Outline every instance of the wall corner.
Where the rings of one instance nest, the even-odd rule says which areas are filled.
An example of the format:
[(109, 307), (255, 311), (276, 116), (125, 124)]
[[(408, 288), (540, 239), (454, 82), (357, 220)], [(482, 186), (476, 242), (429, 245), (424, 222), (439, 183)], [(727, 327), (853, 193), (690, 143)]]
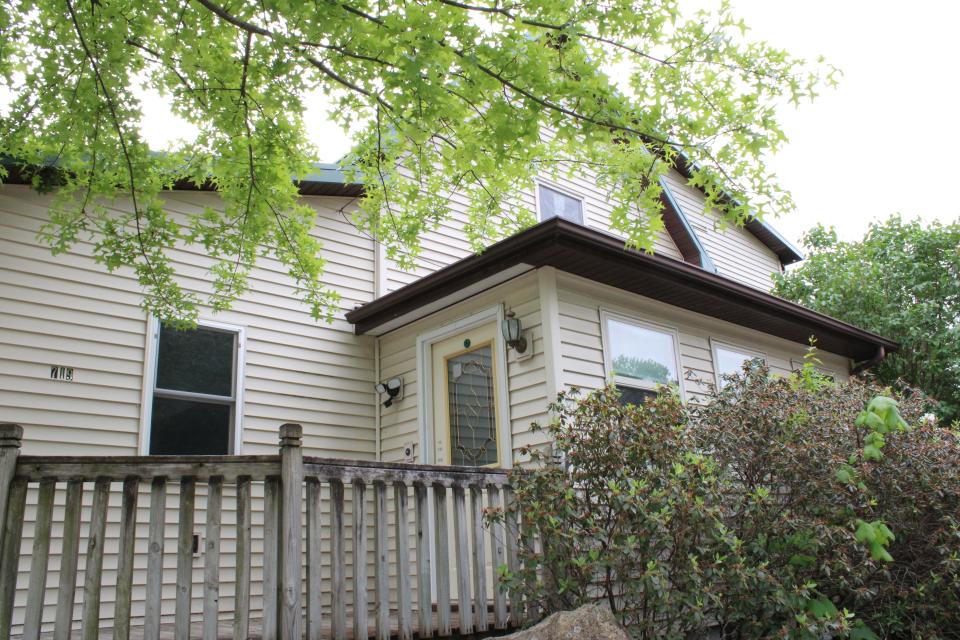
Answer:
[(553, 402), (559, 392), (563, 390), (562, 377), (562, 361), (559, 304), (558, 297), (556, 267), (542, 267), (537, 270), (538, 280), (538, 295), (540, 300), (541, 320), (544, 347), (546, 389), (548, 401)]

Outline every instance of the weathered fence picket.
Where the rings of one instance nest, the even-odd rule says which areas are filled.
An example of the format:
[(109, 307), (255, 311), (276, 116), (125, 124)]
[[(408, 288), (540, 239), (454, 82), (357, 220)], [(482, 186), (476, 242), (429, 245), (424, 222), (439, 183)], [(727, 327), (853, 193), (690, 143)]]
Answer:
[[(0, 425), (0, 638), (97, 640), (108, 636), (120, 640), (252, 638), (291, 640), (422, 638), (504, 629), (521, 619), (499, 586), (499, 566), (515, 561), (518, 530), (513, 522), (486, 524), (485, 509), (498, 510), (509, 487), (503, 470), (369, 462), (303, 457), (299, 424), (281, 426), (279, 456), (38, 457), (19, 454), (22, 431), (15, 425)], [(47, 579), (53, 557), (60, 557), (56, 578)], [(23, 528), (28, 513), (34, 526)]]
[[(167, 481), (165, 477), (156, 477), (152, 480), (149, 529), (144, 624), (144, 635), (146, 640), (158, 640), (160, 635), (162, 578), (164, 549), (164, 523)], [(58, 618), (57, 627), (64, 634), (63, 640), (68, 636), (70, 618)]]
[(191, 610), (193, 578), (193, 543), (195, 488), (196, 482), (194, 477), (183, 477), (180, 482), (179, 503), (176, 584), (176, 599), (174, 640), (188, 640), (190, 633)]
[(399, 481), (394, 484), (395, 515), (396, 563), (397, 576), (396, 587), (398, 595), (398, 634), (399, 640), (410, 640), (412, 636), (412, 614), (410, 576), (409, 544), (408, 529), (409, 525), (407, 485), (403, 481)]

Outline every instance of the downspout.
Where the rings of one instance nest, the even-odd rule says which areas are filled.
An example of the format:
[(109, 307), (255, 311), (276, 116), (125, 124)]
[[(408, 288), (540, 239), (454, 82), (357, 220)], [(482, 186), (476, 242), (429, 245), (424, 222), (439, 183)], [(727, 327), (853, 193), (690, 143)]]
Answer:
[(878, 345), (875, 353), (872, 357), (865, 361), (855, 364), (850, 370), (850, 375), (856, 375), (878, 364), (886, 356), (886, 351), (883, 345)]
[[(373, 258), (374, 262), (374, 292), (373, 299), (376, 300), (387, 293), (386, 271), (387, 273), (386, 251), (384, 245), (374, 236)], [(374, 390), (375, 426), (375, 461), (382, 461), (381, 426), (381, 414), (383, 408), (380, 401), (380, 394)], [(374, 385), (378, 384), (381, 380), (380, 343), (380, 336), (373, 336), (374, 344), (374, 372), (375, 376)]]
[[(381, 430), (381, 414), (382, 406), (379, 398), (379, 394), (374, 390), (375, 422), (375, 441), (376, 461), (382, 461)], [(375, 384), (379, 383), (380, 379), (380, 336), (374, 336), (374, 360)]]

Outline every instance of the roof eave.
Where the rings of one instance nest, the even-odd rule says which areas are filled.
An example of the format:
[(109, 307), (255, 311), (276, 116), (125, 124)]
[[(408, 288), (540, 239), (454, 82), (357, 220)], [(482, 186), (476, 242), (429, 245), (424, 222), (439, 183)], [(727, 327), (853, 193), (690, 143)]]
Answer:
[[(522, 263), (535, 267), (551, 266), (592, 279), (590, 273), (609, 280), (606, 284), (660, 300), (669, 304), (753, 328), (767, 326), (766, 332), (804, 343), (811, 333), (823, 338), (824, 348), (860, 360), (871, 357), (881, 345), (888, 353), (899, 348), (893, 341), (681, 261), (626, 249), (621, 238), (558, 219), (551, 219), (492, 246), (483, 253), (471, 256), (348, 313), (347, 320), (354, 324), (357, 333), (372, 333), (385, 323), (503, 269)], [(642, 273), (646, 278), (629, 278)], [(603, 273), (619, 273), (616, 278)]]

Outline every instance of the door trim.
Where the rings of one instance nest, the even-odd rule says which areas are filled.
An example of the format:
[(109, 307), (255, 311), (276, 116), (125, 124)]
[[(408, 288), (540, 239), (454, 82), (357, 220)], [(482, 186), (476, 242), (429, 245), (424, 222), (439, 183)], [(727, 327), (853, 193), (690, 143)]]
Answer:
[(505, 314), (503, 304), (498, 304), (485, 310), (473, 314), (446, 325), (420, 333), (417, 337), (417, 375), (419, 396), (418, 401), (418, 423), (420, 461), (425, 464), (435, 464), (434, 445), (433, 382), (432, 345), (437, 342), (484, 324), (494, 323), (494, 356), (497, 372), (503, 372), (495, 377), (497, 413), (500, 420), (497, 426), (499, 456), (502, 468), (512, 468), (512, 434), (507, 380), (508, 372), (507, 366), (506, 347), (500, 335), (500, 326)]

